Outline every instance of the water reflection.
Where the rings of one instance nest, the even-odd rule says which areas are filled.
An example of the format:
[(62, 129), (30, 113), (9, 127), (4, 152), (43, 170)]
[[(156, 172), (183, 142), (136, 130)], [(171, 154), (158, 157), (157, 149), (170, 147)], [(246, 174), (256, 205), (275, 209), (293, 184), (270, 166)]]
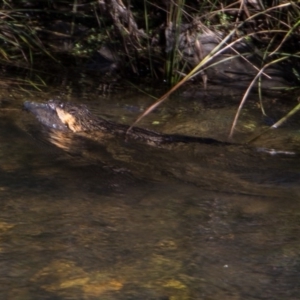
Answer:
[[(130, 161), (120, 159), (123, 145), (116, 141), (107, 147), (111, 163), (115, 157), (119, 158), (113, 167), (95, 159), (96, 148), (90, 147), (88, 159), (75, 153), (70, 154), (35, 140), (15, 125), (16, 114), (6, 118), (1, 118), (0, 179), (1, 206), (0, 213), (0, 264), (0, 293), (3, 299), (147, 299), (155, 300), (208, 299), (297, 299), (300, 295), (298, 286), (299, 266), (299, 157), (275, 157), (237, 148), (192, 148), (187, 155), (186, 148), (180, 147), (175, 151), (151, 149), (149, 154), (142, 145), (130, 150), (141, 157), (133, 162), (130, 171)], [(162, 171), (158, 165), (168, 166)], [(140, 164), (144, 157), (146, 164)]]

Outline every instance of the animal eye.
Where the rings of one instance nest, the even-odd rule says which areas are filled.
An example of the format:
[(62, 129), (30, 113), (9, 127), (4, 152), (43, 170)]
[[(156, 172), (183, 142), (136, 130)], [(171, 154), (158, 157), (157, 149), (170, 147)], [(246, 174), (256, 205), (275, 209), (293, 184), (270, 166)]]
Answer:
[(54, 100), (50, 100), (48, 101), (48, 105), (53, 111), (55, 109), (55, 105), (53, 101)]

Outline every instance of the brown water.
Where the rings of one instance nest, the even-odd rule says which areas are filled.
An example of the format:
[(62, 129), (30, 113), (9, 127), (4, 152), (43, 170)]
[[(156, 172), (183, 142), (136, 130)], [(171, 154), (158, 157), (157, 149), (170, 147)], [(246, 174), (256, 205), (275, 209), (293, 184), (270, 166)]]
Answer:
[[(266, 136), (252, 148), (236, 146), (180, 146), (170, 149), (158, 149), (143, 145), (128, 145), (116, 140), (106, 147), (109, 159), (104, 162), (98, 151), (97, 145), (90, 145), (88, 150), (81, 146), (68, 154), (45, 141), (38, 125), (31, 116), (13, 108), (18, 108), (24, 99), (18, 95), (0, 114), (0, 207), (0, 299), (114, 299), (119, 300), (254, 299), (300, 299), (300, 251), (300, 160), (298, 155), (271, 155), (257, 151), (256, 147), (271, 146), (281, 150), (293, 151), (299, 147), (298, 121), (294, 120), (283, 128)], [(141, 125), (160, 131), (186, 133), (225, 139), (237, 104), (229, 105), (177, 98), (149, 117)], [(151, 100), (141, 96), (136, 97), (127, 95), (108, 97), (86, 97), (68, 99), (77, 102), (84, 101), (95, 111), (111, 119), (129, 123)], [(252, 102), (245, 110), (237, 130), (237, 140), (241, 141), (263, 126), (259, 111)], [(35, 95), (37, 101), (49, 95)]]

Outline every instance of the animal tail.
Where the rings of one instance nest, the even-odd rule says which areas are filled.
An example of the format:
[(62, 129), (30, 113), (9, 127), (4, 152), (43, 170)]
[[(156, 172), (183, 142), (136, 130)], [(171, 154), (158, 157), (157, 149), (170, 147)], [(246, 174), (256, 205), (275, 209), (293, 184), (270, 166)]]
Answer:
[(204, 144), (223, 145), (233, 145), (232, 143), (220, 141), (212, 138), (200, 137), (189, 136), (172, 134), (165, 134), (163, 139), (163, 143), (195, 143)]

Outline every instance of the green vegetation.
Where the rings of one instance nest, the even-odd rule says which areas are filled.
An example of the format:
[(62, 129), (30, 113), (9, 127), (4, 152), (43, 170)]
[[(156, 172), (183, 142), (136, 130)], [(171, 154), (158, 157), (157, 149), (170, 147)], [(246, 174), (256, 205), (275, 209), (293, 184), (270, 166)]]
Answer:
[[(127, 2), (107, 0), (103, 2), (83, 0), (66, 1), (62, 0), (50, 1), (29, 1), (4, 1), (0, 8), (0, 52), (1, 62), (26, 67), (34, 67), (41, 55), (52, 57), (54, 61), (63, 53), (76, 58), (89, 57), (103, 46), (109, 45), (110, 50), (118, 59), (118, 66), (124, 74), (130, 71), (133, 75), (167, 80), (172, 86), (199, 64), (201, 64), (196, 73), (205, 80), (205, 70), (216, 55), (221, 56), (226, 50), (244, 42), (252, 46), (250, 50), (262, 57), (259, 68), (263, 69), (266, 64), (272, 65), (284, 61), (293, 62), (295, 76), (299, 76), (299, 24), (300, 8), (298, 2), (279, 1), (251, 1), (247, 2), (217, 1), (208, 1), (198, 2), (185, 0), (173, 1), (133, 1)], [(203, 35), (211, 35), (216, 41), (207, 56)], [(246, 60), (248, 54), (235, 49), (237, 56), (243, 56)]]
[(263, 88), (284, 89), (299, 86), (300, 54), (299, 48), (300, 32), (300, 6), (298, 1), (261, 1), (255, 0), (247, 1), (197, 1), (185, 0), (171, 1), (143, 0), (119, 1), (109, 0), (99, 1), (81, 0), (67, 1), (63, 0), (45, 1), (35, 1), (31, 0), (17, 1), (2, 1), (0, 8), (0, 61), (3, 66), (49, 71), (48, 67), (60, 69), (80, 68), (80, 72), (91, 70), (99, 72), (103, 75), (113, 74), (114, 80), (118, 69), (118, 76), (134, 82), (166, 82), (173, 88), (146, 111), (145, 115), (162, 102), (174, 91), (188, 80), (200, 81), (205, 88), (208, 82), (224, 85), (239, 85), (246, 90), (244, 98), (241, 103), (240, 110), (250, 90), (256, 87), (261, 98)]

